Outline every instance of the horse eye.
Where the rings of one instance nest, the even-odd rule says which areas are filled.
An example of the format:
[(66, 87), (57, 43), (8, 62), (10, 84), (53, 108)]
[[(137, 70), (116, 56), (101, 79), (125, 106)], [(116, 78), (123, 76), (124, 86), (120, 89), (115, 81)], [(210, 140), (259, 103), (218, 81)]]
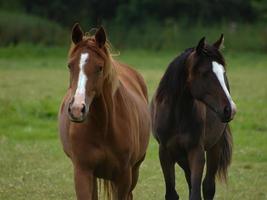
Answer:
[(68, 68), (71, 69), (72, 67), (72, 65), (70, 64), (68, 64)]
[(98, 72), (100, 72), (104, 69), (103, 68), (102, 66), (98, 66)]

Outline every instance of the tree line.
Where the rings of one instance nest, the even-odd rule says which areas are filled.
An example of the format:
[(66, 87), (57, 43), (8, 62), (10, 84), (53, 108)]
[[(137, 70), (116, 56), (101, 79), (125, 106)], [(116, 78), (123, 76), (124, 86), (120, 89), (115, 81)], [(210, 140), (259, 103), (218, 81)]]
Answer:
[(116, 22), (127, 27), (128, 26), (138, 25), (151, 20), (159, 22), (164, 22), (170, 20), (177, 21), (182, 20), (188, 23), (193, 23), (200, 22), (208, 25), (227, 21), (228, 22), (245, 22), (266, 21), (267, 17), (267, 4), (266, 0), (182, 0), (99, 0), (48, 0), (18, 0), (6, 1), (2, 0), (0, 3), (0, 9), (16, 10), (40, 16), (51, 20), (56, 21), (64, 26), (70, 26), (73, 22), (78, 21), (89, 24), (96, 25), (105, 22)]

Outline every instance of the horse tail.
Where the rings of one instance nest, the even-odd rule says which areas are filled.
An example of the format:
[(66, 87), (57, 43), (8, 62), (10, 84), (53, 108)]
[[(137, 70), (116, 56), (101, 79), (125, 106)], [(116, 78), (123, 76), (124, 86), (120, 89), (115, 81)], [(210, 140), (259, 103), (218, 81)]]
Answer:
[(220, 181), (228, 183), (227, 182), (227, 172), (228, 168), (231, 163), (232, 157), (232, 151), (233, 143), (231, 131), (229, 126), (227, 123), (227, 125), (220, 141), (220, 150), (218, 168), (217, 175)]
[[(100, 198), (98, 199), (104, 199), (111, 200), (115, 199), (116, 193), (115, 188), (111, 181), (102, 179), (98, 179), (98, 184), (99, 188), (98, 195)], [(102, 195), (102, 191), (103, 189), (103, 193)]]

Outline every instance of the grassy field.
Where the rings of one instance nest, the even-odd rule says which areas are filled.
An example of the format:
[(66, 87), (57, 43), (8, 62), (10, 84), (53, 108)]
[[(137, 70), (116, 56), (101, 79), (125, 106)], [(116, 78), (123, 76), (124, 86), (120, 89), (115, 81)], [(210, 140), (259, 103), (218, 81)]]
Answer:
[[(68, 71), (66, 65), (66, 50), (58, 49), (46, 49), (38, 48), (25, 51), (25, 49), (0, 49), (0, 200), (21, 200), (52, 199), (63, 200), (75, 198), (72, 174), (72, 165), (63, 152), (57, 134), (57, 111), (62, 97), (68, 85)], [(233, 162), (229, 172), (229, 180), (228, 185), (218, 184), (216, 199), (234, 200), (262, 200), (267, 199), (267, 87), (267, 56), (262, 53), (234, 53), (226, 52), (226, 59), (228, 66), (228, 75), (232, 89), (232, 95), (238, 107), (238, 113), (235, 120), (231, 124), (234, 140), (234, 149)], [(149, 51), (122, 51), (118, 59), (135, 66), (143, 75), (148, 85), (150, 97), (154, 91), (168, 63), (179, 52), (150, 52)], [(135, 190), (135, 200), (151, 200), (164, 199), (164, 184), (157, 154), (157, 145), (152, 137), (147, 156), (142, 166), (139, 182)], [(177, 166), (177, 189), (182, 199), (187, 199), (188, 195), (184, 176)]]

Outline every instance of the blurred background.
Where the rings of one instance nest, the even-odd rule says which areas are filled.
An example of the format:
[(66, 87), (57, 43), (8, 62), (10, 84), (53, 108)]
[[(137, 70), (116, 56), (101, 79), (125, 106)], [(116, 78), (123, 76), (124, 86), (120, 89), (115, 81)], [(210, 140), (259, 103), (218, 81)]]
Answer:
[[(186, 48), (195, 46), (201, 37), (206, 36), (208, 43), (214, 43), (223, 32), (225, 36), (225, 49), (221, 50), (225, 57), (232, 96), (239, 110), (235, 118), (230, 124), (233, 133), (234, 143), (233, 161), (229, 171), (228, 185), (218, 183), (217, 188), (216, 199), (223, 200), (267, 200), (267, 45), (267, 0), (115, 0), (0, 0), (0, 200), (22, 200), (75, 199), (73, 180), (72, 164), (63, 152), (57, 133), (57, 113), (62, 98), (68, 88), (69, 76), (67, 65), (67, 56), (71, 35), (71, 28), (75, 22), (79, 22), (85, 31), (104, 25), (115, 53), (121, 53), (114, 58), (134, 67), (142, 74), (147, 84), (150, 98), (153, 94), (168, 64)], [(138, 200), (159, 200), (164, 198), (164, 182), (158, 158), (158, 146), (152, 136), (146, 158), (142, 165), (139, 180), (133, 196)], [(177, 191), (182, 199), (188, 199), (188, 190), (182, 170), (177, 167), (176, 174)]]
[(73, 0), (56, 0), (52, 1), (40, 0), (0, 0), (0, 46), (17, 45), (23, 43), (50, 45), (66, 45), (69, 41), (69, 31), (75, 22), (80, 22), (86, 31), (103, 24), (108, 31), (111, 40), (115, 47), (120, 48), (143, 48), (156, 50), (184, 48), (199, 38), (204, 34), (215, 37), (224, 31), (228, 42), (228, 47), (235, 50), (267, 50), (267, 4), (266, 0), (207, 0), (209, 1), (195, 0), (190, 1), (184, 0), (149, 0), (83, 0), (79, 1)]

